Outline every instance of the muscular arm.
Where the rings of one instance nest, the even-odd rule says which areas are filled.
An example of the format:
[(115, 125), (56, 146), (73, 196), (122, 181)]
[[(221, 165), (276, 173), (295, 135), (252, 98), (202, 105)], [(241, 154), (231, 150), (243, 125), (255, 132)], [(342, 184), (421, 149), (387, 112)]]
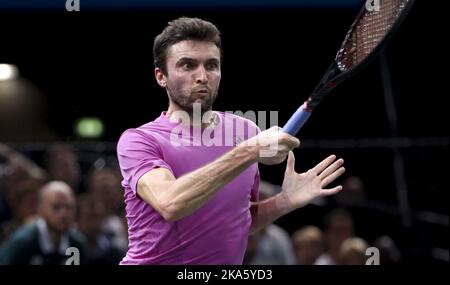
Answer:
[[(277, 164), (283, 162), (290, 149), (299, 146), (299, 140), (281, 131), (280, 127), (273, 127), (249, 139), (214, 161), (205, 166), (176, 179), (169, 170), (162, 168), (152, 170), (142, 176), (137, 183), (137, 194), (148, 203), (163, 216), (166, 220), (173, 221), (180, 219), (192, 213), (199, 208), (226, 184), (232, 180), (253, 163), (260, 162), (266, 164)], [(266, 156), (269, 149), (271, 156)]]
[(215, 194), (219, 189), (237, 176), (245, 169), (257, 161), (258, 155), (255, 149), (243, 145), (235, 148), (214, 161), (205, 166), (176, 179), (169, 170), (162, 168), (155, 169), (143, 175), (139, 180), (137, 186), (137, 194), (159, 212), (166, 220), (173, 221), (180, 219), (192, 213), (199, 208)]

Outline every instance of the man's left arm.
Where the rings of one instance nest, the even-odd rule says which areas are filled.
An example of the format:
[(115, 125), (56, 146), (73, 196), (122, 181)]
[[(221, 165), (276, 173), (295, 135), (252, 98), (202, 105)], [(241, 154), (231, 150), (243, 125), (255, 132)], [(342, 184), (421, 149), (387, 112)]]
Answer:
[(343, 165), (344, 161), (341, 159), (336, 160), (336, 156), (332, 155), (328, 157), (311, 169), (304, 173), (295, 173), (295, 158), (292, 150), (289, 154), (281, 192), (275, 196), (259, 202), (252, 202), (251, 206), (252, 222), (250, 232), (251, 234), (263, 228), (282, 216), (294, 210), (304, 206), (314, 199), (321, 196), (326, 196), (335, 194), (342, 190), (342, 186), (337, 186), (330, 189), (325, 189), (326, 186), (335, 180), (345, 172)]
[(284, 197), (281, 193), (259, 202), (251, 202), (251, 206), (250, 210), (252, 215), (252, 222), (250, 230), (250, 234), (254, 233), (262, 229), (273, 222), (279, 218), (292, 211), (292, 210)]

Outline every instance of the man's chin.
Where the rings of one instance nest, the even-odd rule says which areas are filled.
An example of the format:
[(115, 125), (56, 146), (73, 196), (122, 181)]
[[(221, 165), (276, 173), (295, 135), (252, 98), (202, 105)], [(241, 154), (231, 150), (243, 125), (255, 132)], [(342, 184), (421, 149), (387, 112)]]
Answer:
[(211, 110), (212, 108), (212, 104), (207, 103), (204, 99), (196, 99), (195, 101), (191, 101), (191, 103), (189, 104), (177, 104), (179, 109), (191, 115), (195, 112), (194, 111), (196, 112), (201, 111), (199, 112), (204, 113)]

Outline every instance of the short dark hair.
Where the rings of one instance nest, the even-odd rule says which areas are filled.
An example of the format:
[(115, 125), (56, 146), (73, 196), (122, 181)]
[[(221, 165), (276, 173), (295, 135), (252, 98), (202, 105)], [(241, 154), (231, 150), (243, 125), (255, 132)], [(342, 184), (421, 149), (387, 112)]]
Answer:
[(209, 42), (213, 42), (219, 49), (222, 55), (220, 32), (216, 26), (210, 22), (197, 18), (180, 17), (180, 18), (170, 21), (164, 30), (159, 35), (155, 37), (153, 48), (154, 65), (162, 70), (163, 73), (167, 75), (167, 71), (166, 60), (169, 47), (179, 42), (186, 40), (192, 40)]

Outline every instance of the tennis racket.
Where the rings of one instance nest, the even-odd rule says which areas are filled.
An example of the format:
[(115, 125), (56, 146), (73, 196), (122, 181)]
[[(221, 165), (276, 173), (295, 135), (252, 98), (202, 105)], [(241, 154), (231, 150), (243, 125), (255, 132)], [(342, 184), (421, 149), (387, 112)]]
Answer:
[(314, 109), (325, 96), (340, 83), (363, 69), (380, 51), (384, 47), (403, 21), (413, 4), (414, 0), (367, 0), (360, 12), (351, 26), (334, 60), (322, 79), (311, 95), (297, 110), (291, 117), (283, 128), (283, 131), (295, 136), (303, 126), (309, 118)]

